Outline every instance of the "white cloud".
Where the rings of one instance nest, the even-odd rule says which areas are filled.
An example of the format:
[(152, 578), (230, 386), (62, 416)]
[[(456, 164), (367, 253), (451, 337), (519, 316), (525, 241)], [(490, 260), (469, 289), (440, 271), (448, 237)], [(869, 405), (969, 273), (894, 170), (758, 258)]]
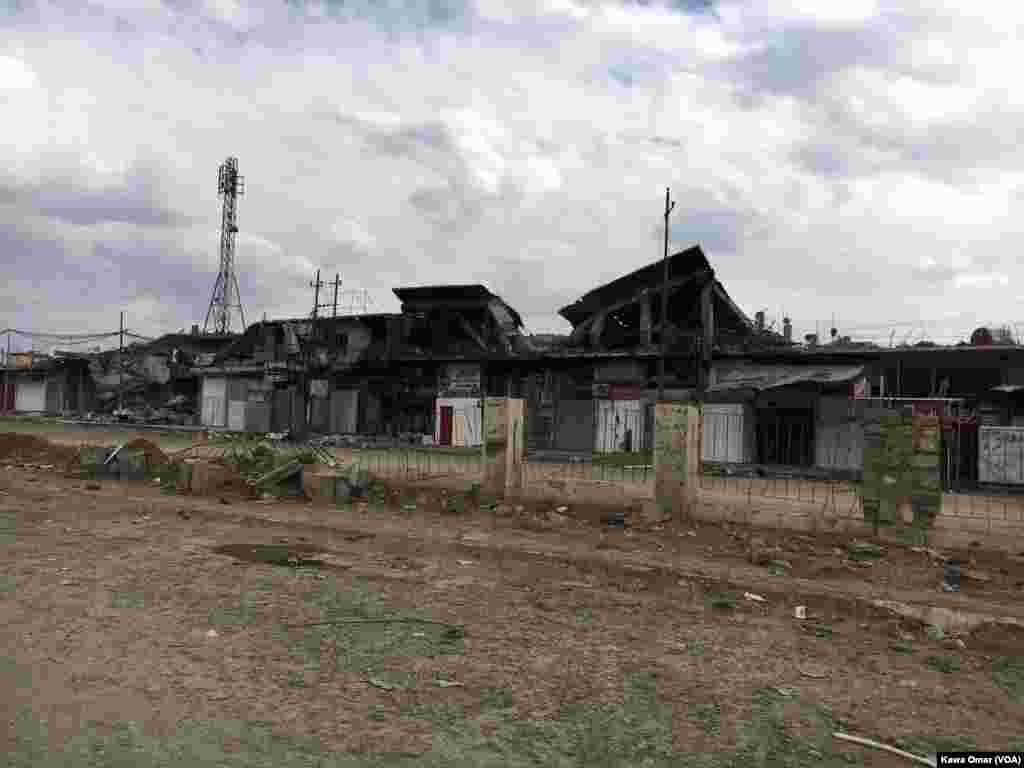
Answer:
[[(408, 3), (403, 18), (388, 19), (380, 3), (342, 17), (310, 2), (302, 12), (271, 0), (211, 0), (156, 9), (109, 0), (86, 13), (67, 0), (16, 16), (0, 33), (0, 112), (8, 117), (0, 150), (0, 252), (23, 287), (44, 274), (72, 273), (59, 315), (23, 298), (16, 303), (18, 323), (43, 328), (59, 322), (87, 328), (97, 305), (129, 303), (144, 295), (167, 306), (138, 305), (155, 322), (187, 327), (202, 317), (216, 268), (220, 204), (213, 177), (226, 156), (237, 156), (248, 188), (239, 205), (238, 265), (249, 314), (309, 311), (309, 282), (317, 267), (367, 288), (384, 309), (394, 284), (484, 280), (523, 310), (535, 330), (561, 328), (557, 307), (604, 281), (656, 259), (663, 187), (674, 189), (679, 247), (700, 240), (733, 297), (747, 309), (785, 304), (802, 333), (833, 312), (852, 319), (889, 305), (886, 320), (946, 315), (951, 301), (965, 314), (934, 335), (959, 333), (1017, 307), (1011, 287), (1024, 276), (1013, 255), (1024, 246), (1018, 215), (1024, 158), (1017, 146), (1024, 115), (1016, 81), (1018, 9), (977, 9), (953, 3), (719, 3), (718, 17), (672, 12), (663, 4), (561, 0), (481, 1), (468, 16), (407, 29), (408, 18), (429, 5)], [(133, 172), (152, 169), (133, 203)], [(27, 189), (51, 191), (29, 209)]]
[(11, 56), (0, 56), (0, 90), (9, 91), (28, 90), (36, 87), (38, 80), (35, 74), (22, 59)]

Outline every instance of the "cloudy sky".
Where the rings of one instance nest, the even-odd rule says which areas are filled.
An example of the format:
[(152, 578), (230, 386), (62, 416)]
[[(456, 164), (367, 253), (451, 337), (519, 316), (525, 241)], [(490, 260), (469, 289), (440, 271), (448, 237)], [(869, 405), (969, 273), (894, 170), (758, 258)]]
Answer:
[(1021, 285), (1024, 92), (1018, 85), (1024, 5), (944, 1), (607, 0), (0, 0), (0, 267), (0, 326), (76, 333), (115, 330), (122, 309), (132, 330), (153, 335), (203, 322), (216, 271), (220, 205), (215, 182), (219, 163), (237, 155), (247, 190), (240, 202), (237, 260), (247, 320), (308, 313), (315, 268), (369, 292), (378, 311), (397, 310), (391, 286), (482, 281), (519, 309), (532, 332), (562, 331), (556, 309), (600, 283), (660, 258), (664, 189), (672, 188), (671, 246), (701, 244), (728, 291), (748, 313), (790, 314), (799, 335), (837, 322), (841, 333), (882, 341), (956, 341), (980, 324), (1024, 324)]

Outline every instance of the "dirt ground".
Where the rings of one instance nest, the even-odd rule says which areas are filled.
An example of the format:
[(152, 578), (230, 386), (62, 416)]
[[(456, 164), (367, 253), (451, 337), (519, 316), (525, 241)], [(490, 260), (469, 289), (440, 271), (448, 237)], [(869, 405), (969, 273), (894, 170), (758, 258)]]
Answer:
[[(319, 507), (307, 503), (166, 495), (151, 483), (86, 482), (54, 469), (24, 468), (24, 457), (0, 469), (0, 682), (3, 729), (0, 765), (54, 765), (71, 755), (73, 765), (386, 766), (622, 765), (894, 765), (894, 757), (833, 740), (836, 729), (928, 754), (942, 748), (1024, 748), (1024, 631), (994, 625), (954, 638), (869, 605), (873, 598), (963, 609), (1024, 620), (1024, 558), (970, 551), (959, 553), (974, 576), (957, 596), (940, 592), (941, 570), (929, 553), (891, 546), (866, 566), (846, 558), (847, 540), (681, 523), (613, 530), (580, 510), (501, 505), (494, 511), (440, 512), (425, 495), (405, 490), (402, 504)], [(797, 605), (807, 606), (808, 619), (793, 617)]]

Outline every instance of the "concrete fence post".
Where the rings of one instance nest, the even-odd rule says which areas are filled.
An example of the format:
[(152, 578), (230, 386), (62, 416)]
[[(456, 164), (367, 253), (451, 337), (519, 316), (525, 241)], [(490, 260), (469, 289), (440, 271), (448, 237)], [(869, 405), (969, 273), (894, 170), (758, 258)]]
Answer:
[(499, 397), (485, 398), (483, 420), (483, 489), (486, 493), (501, 497), (514, 494), (522, 485), (522, 465), (524, 453), (524, 438), (523, 431), (525, 404), (522, 399)]
[(655, 475), (655, 501), (662, 515), (678, 520), (691, 518), (696, 512), (700, 465), (702, 424), (700, 404), (660, 402), (655, 406), (655, 440), (654, 453)]

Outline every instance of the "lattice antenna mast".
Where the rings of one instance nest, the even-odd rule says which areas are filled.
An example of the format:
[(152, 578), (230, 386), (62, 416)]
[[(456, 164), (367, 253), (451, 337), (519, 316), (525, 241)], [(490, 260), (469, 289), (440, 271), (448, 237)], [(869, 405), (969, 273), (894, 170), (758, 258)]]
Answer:
[(220, 265), (204, 326), (204, 333), (210, 332), (224, 334), (231, 332), (234, 310), (238, 311), (242, 332), (246, 327), (235, 268), (235, 243), (238, 230), (236, 218), (237, 196), (244, 194), (244, 178), (238, 174), (238, 160), (230, 156), (219, 168), (218, 193), (223, 199), (220, 247)]

